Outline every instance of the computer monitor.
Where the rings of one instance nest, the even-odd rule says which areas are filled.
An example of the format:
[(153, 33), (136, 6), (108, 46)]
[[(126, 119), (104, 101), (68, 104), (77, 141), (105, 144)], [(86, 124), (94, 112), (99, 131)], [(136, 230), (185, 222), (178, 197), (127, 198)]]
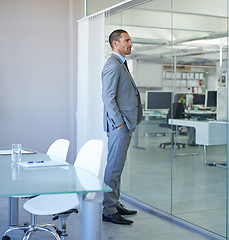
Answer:
[(205, 94), (195, 94), (194, 92), (193, 97), (193, 103), (191, 104), (196, 105), (200, 105), (204, 107), (205, 105)]
[(146, 96), (145, 109), (148, 110), (157, 110), (170, 109), (171, 107), (172, 96), (172, 92), (160, 91), (146, 91)]
[(206, 96), (205, 107), (208, 108), (213, 108), (217, 107), (217, 91), (215, 90), (206, 90)]

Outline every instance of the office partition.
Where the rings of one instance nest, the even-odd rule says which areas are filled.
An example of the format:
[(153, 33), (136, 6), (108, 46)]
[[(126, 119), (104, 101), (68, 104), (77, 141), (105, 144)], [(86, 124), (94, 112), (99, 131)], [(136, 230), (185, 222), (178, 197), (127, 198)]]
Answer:
[[(108, 36), (115, 28), (124, 28), (130, 35), (133, 43), (132, 54), (126, 57), (131, 68), (131, 73), (136, 81), (142, 96), (156, 87), (160, 87), (163, 91), (176, 93), (175, 98), (187, 107), (188, 96), (197, 94), (203, 98), (200, 104), (204, 106), (203, 97), (207, 90), (214, 89), (218, 87), (227, 88), (225, 73), (228, 73), (227, 36), (227, 0), (218, 1), (196, 0), (192, 1), (168, 0), (156, 0), (134, 5), (135, 1), (127, 1), (123, 3), (126, 7), (118, 6), (105, 11), (104, 20), (104, 60), (109, 57), (111, 50), (108, 43)], [(188, 140), (191, 139), (189, 129), (182, 127), (178, 140), (185, 142), (185, 148), (177, 149), (174, 157), (172, 148), (159, 149), (159, 143), (171, 140), (171, 131), (162, 132), (161, 128), (154, 126), (161, 120), (158, 114), (149, 116), (145, 114), (145, 119), (138, 127), (138, 141), (140, 148), (133, 148), (133, 141), (128, 151), (127, 159), (122, 178), (122, 194), (136, 203), (153, 211), (174, 220), (211, 237), (228, 237), (228, 168), (214, 168), (205, 164), (203, 147), (198, 155), (191, 154), (197, 149), (196, 143)], [(79, 130), (78, 139), (82, 142), (81, 135), (86, 134), (89, 138), (94, 130), (92, 126), (95, 119), (99, 120), (100, 116), (96, 114), (92, 120), (88, 111), (93, 106), (87, 102), (90, 98), (89, 94), (84, 95), (84, 87), (90, 90), (88, 84), (92, 79), (83, 84), (79, 90), (78, 100), (81, 104), (85, 95), (88, 99), (82, 104), (88, 108), (77, 126), (81, 127), (86, 120), (88, 128), (84, 126)], [(206, 160), (210, 162), (228, 162), (228, 144), (220, 146), (209, 146)], [(88, 70), (94, 70), (93, 61), (88, 58)], [(227, 90), (225, 101), (226, 117), (228, 103)], [(78, 116), (84, 109), (79, 105)], [(141, 76), (147, 76), (147, 81), (141, 80)], [(94, 46), (93, 42), (89, 42), (89, 47)], [(194, 112), (203, 114), (196, 108)], [(161, 68), (161, 77), (158, 73)], [(142, 75), (139, 71), (145, 71)]]

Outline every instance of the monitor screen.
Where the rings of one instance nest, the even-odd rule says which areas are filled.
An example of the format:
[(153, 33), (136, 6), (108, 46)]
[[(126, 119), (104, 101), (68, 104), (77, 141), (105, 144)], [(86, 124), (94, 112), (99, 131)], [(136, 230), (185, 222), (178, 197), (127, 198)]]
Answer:
[(205, 106), (206, 108), (213, 107), (217, 107), (217, 91), (213, 90), (207, 90), (206, 93), (206, 102)]
[(193, 94), (193, 105), (203, 105), (204, 107), (205, 103), (205, 94)]
[(145, 109), (147, 110), (166, 109), (170, 109), (171, 105), (171, 100), (172, 94), (171, 92), (157, 91), (146, 91), (146, 105)]

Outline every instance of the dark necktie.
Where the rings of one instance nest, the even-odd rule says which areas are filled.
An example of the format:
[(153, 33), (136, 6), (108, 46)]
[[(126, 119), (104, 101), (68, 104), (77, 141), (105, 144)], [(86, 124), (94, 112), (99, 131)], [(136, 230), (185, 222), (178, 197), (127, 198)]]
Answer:
[(126, 67), (129, 72), (129, 70), (127, 65), (127, 61), (125, 59), (124, 64)]

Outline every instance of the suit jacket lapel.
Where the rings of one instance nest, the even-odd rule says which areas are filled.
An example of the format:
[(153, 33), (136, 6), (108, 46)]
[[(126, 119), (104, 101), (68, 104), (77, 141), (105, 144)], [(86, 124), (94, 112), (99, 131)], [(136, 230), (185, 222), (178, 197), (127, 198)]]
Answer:
[(138, 91), (138, 90), (133, 78), (132, 77), (132, 76), (122, 61), (119, 57), (114, 54), (111, 55), (113, 56), (117, 59), (124, 69), (128, 74), (130, 78), (130, 80), (135, 89)]

